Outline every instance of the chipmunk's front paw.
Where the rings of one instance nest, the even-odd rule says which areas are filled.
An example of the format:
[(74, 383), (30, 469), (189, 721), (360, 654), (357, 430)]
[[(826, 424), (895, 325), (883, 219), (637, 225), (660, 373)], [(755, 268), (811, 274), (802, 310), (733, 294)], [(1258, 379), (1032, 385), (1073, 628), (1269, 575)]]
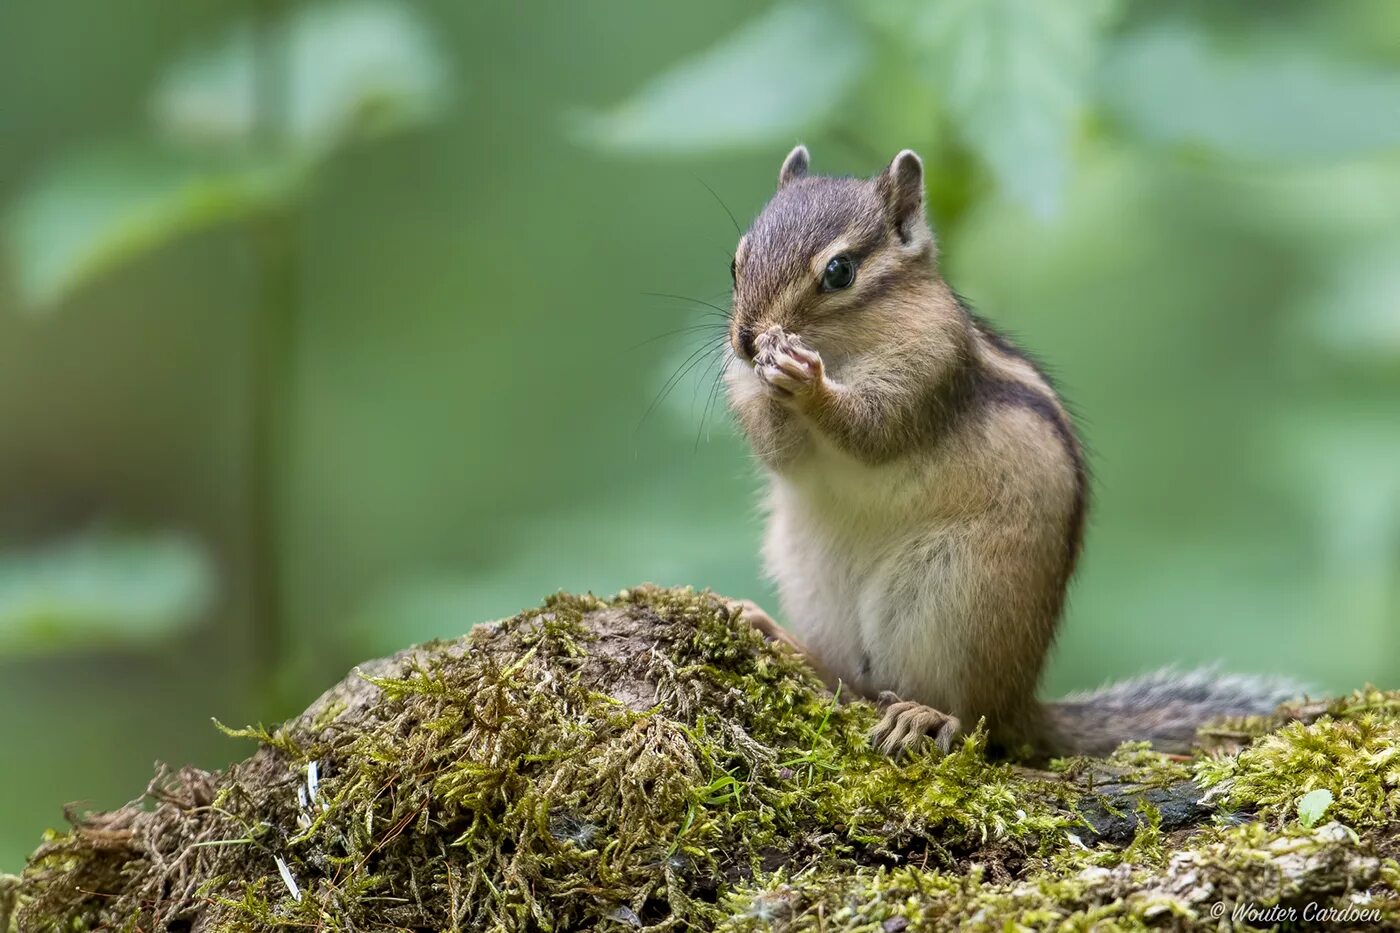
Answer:
[(725, 601), (732, 617), (744, 622), (757, 631), (768, 641), (785, 644), (802, 654), (803, 647), (766, 612), (753, 601), (733, 599)]
[(871, 744), (887, 755), (894, 757), (916, 748), (926, 740), (931, 739), (943, 753), (947, 753), (961, 729), (961, 722), (955, 717), (919, 703), (903, 701), (893, 692), (885, 691), (880, 694), (878, 703), (885, 715), (870, 733)]
[(800, 338), (780, 330), (772, 330), (760, 335), (757, 340), (759, 351), (754, 360), (754, 369), (760, 380), (772, 395), (782, 400), (805, 401), (821, 393), (827, 387), (824, 366), (820, 355), (802, 342)]

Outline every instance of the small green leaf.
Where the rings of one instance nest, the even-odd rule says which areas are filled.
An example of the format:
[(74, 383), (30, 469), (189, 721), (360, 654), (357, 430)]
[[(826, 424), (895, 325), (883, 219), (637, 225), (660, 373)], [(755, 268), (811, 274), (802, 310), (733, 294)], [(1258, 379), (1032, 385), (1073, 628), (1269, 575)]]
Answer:
[(172, 534), (143, 537), (120, 536), (107, 532), (97, 532), (40, 550), (0, 553), (0, 651), (50, 650), (103, 643), (145, 641), (170, 634), (193, 623), (207, 607), (213, 590), (213, 572), (202, 550), (186, 538)]
[(1400, 146), (1400, 70), (1326, 59), (1309, 49), (1261, 39), (1242, 48), (1221, 46), (1186, 21), (1144, 29), (1121, 40), (1107, 57), (1100, 82), (1106, 108), (1125, 129), (1150, 142), (1200, 147), (1224, 156), (1243, 160), (1292, 163), (1345, 159)]
[(1070, 152), (1095, 66), (1103, 31), (1114, 5), (1106, 0), (950, 0), (943, 2), (865, 0), (866, 13), (898, 44), (907, 49), (932, 87), (940, 93), (958, 134), (991, 170), (1002, 192), (1043, 218), (1059, 211), (1069, 170)]
[(1316, 825), (1322, 818), (1333, 801), (1333, 794), (1327, 789), (1317, 789), (1306, 794), (1297, 801), (1297, 808), (1299, 819), (1303, 826), (1310, 828)]
[(795, 141), (801, 133), (817, 126), (833, 113), (865, 66), (868, 40), (860, 24), (826, 3), (793, 3), (776, 6), (719, 44), (661, 74), (628, 99), (611, 108), (580, 117), (575, 128), (583, 141), (612, 151), (676, 153), (704, 152)]
[(7, 219), (5, 232), (21, 298), (31, 310), (46, 310), (88, 281), (189, 232), (247, 214), (287, 197), (300, 183), (302, 167), (285, 161), (203, 157), (147, 146), (100, 148), (56, 164), (23, 192)]
[(440, 111), (448, 96), (448, 68), (434, 41), (406, 4), (360, 0), (356, 2), (324, 3), (296, 8), (280, 31), (273, 34), (266, 48), (260, 50), (252, 21), (239, 22), (218, 43), (184, 57), (171, 69), (155, 94), (154, 111), (161, 127), (177, 141), (224, 146), (249, 144), (255, 138), (259, 70), (273, 69), (271, 84), (276, 89), (279, 76), (286, 83), (276, 104), (283, 134), (279, 148), (321, 155), (348, 140), (404, 129), (428, 120)]

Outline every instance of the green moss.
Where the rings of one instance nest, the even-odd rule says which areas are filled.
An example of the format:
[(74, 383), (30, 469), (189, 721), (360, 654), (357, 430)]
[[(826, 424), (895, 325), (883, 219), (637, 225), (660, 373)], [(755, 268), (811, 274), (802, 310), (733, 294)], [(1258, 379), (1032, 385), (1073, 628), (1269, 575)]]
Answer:
[(1226, 800), (1233, 806), (1256, 808), (1279, 824), (1296, 818), (1296, 801), (1311, 790), (1326, 789), (1334, 796), (1326, 815), (1355, 828), (1386, 825), (1400, 817), (1400, 720), (1393, 711), (1362, 709), (1337, 720), (1328, 714), (1311, 724), (1295, 722), (1261, 738), (1237, 756), (1202, 761), (1197, 770), (1202, 785), (1222, 788)]
[[(778, 929), (792, 933), (838, 930), (847, 933), (879, 933), (907, 929), (955, 929), (971, 931), (1137, 931), (1161, 929), (1216, 929), (1221, 913), (1242, 904), (1264, 909), (1279, 906), (1299, 912), (1309, 903), (1364, 907), (1392, 920), (1398, 915), (1394, 904), (1360, 890), (1382, 877), (1382, 862), (1356, 847), (1354, 840), (1334, 826), (1307, 833), (1274, 834), (1257, 824), (1207, 832), (1175, 853), (1167, 866), (1150, 868), (1125, 863), (1113, 869), (1089, 867), (1076, 872), (1032, 871), (1021, 881), (992, 881), (979, 866), (957, 874), (914, 866), (862, 870), (837, 878), (812, 875), (799, 878), (770, 877), (767, 885), (733, 892), (727, 904), (731, 915), (720, 928), (733, 933)], [(1246, 921), (1229, 928), (1256, 929)], [(1393, 894), (1393, 879), (1380, 885)]]
[[(1279, 841), (1353, 855), (1366, 846), (1296, 828), (1211, 827), (1207, 821), (1173, 834), (1140, 791), (1178, 787), (1196, 770), (1204, 784), (1233, 781), (1229, 804), (1282, 815), (1289, 793), (1332, 780), (1347, 823), (1362, 831), (1382, 828), (1365, 808), (1395, 804), (1383, 750), (1395, 725), (1390, 699), (1360, 694), (1301, 739), (1289, 728), (1262, 737), (1241, 756), (1189, 764), (1130, 745), (1108, 759), (1061, 761), (1051, 773), (988, 760), (980, 728), (945, 756), (930, 751), (895, 763), (871, 751), (865, 738), (878, 713), (866, 702), (837, 702), (795, 656), (767, 644), (710, 594), (640, 587), (609, 599), (561, 595), (518, 617), (366, 667), (295, 720), (275, 729), (227, 730), (263, 743), (254, 756), (218, 775), (188, 770), (159, 776), (146, 800), (112, 814), (87, 815), (40, 847), (16, 889), (14, 930), (148, 929), (198, 916), (206, 929), (404, 930), (729, 929), (894, 930), (900, 923), (997, 929), (1140, 929), (1169, 915), (1195, 923), (1201, 906), (1169, 885), (1180, 859), (1202, 878), (1259, 877)], [(1090, 804), (1142, 816), (1120, 841), (1099, 838), (1081, 815)], [(1392, 868), (1374, 857), (1367, 865), (1382, 890)], [(1293, 887), (1333, 896), (1331, 888), (1304, 878)], [(1220, 880), (1222, 898), (1247, 890)]]

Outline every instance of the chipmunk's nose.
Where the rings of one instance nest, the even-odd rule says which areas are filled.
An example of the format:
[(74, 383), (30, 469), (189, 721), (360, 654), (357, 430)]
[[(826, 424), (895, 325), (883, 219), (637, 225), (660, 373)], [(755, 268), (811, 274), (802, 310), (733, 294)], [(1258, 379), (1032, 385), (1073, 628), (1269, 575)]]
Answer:
[(739, 328), (736, 340), (739, 351), (746, 360), (752, 361), (756, 355), (757, 351), (754, 332), (752, 326), (744, 325)]

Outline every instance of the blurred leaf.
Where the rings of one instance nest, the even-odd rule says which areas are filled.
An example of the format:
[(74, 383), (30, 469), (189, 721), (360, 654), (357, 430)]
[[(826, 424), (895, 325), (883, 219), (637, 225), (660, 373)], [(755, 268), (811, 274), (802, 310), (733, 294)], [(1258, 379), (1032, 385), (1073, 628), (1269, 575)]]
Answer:
[(1273, 42), (1231, 49), (1209, 39), (1198, 26), (1182, 22), (1152, 27), (1120, 40), (1107, 57), (1100, 82), (1106, 107), (1126, 129), (1151, 142), (1204, 147), (1225, 156), (1247, 160), (1290, 162), (1335, 160), (1400, 146), (1400, 71), (1326, 59), (1313, 50)]
[(1322, 279), (1313, 291), (1302, 296), (1301, 303), (1309, 333), (1316, 343), (1346, 354), (1354, 362), (1372, 361), (1389, 369), (1400, 357), (1400, 240), (1392, 239), (1352, 244), (1335, 260), (1324, 266)]
[(203, 552), (194, 544), (181, 536), (128, 537), (99, 532), (41, 550), (0, 553), (0, 651), (48, 649), (150, 640), (187, 627), (207, 608), (213, 588), (213, 573)]
[(786, 3), (773, 8), (719, 44), (663, 73), (624, 102), (598, 113), (583, 116), (576, 125), (579, 136), (593, 145), (613, 151), (691, 153), (792, 141), (830, 116), (861, 72), (866, 60), (866, 37), (859, 24), (826, 3)]
[(5, 225), (21, 297), (31, 309), (45, 310), (86, 282), (189, 232), (241, 216), (284, 198), (300, 182), (301, 167), (285, 162), (202, 158), (149, 147), (117, 147), (93, 151), (57, 164), (23, 193)]
[(272, 54), (285, 53), (285, 135), (272, 150), (254, 143), (256, 69), (267, 67), (268, 59), (260, 58), (252, 22), (241, 23), (216, 47), (186, 58), (171, 70), (155, 97), (155, 113), (174, 146), (102, 147), (60, 162), (22, 195), (7, 224), (21, 296), (31, 308), (48, 307), (90, 279), (192, 231), (254, 212), (297, 194), (315, 160), (347, 139), (393, 131), (427, 119), (438, 111), (446, 94), (446, 70), (428, 36), (404, 6), (366, 1), (299, 7), (269, 44)]
[(1059, 210), (1068, 174), (1071, 142), (1084, 104), (1102, 33), (1114, 4), (1101, 0), (949, 0), (945, 3), (865, 1), (866, 11), (894, 41), (906, 47), (931, 84), (943, 94), (947, 109), (961, 138), (991, 169), (1002, 192), (1042, 218), (1052, 216)]
[(438, 113), (447, 97), (448, 69), (434, 42), (409, 7), (398, 3), (365, 1), (330, 3), (295, 8), (280, 34), (272, 35), (268, 50), (259, 49), (253, 21), (240, 22), (219, 43), (182, 59), (168, 74), (156, 93), (153, 106), (161, 128), (182, 142), (225, 145), (250, 143), (255, 134), (258, 70), (269, 65), (259, 52), (285, 56), (286, 98), (277, 103), (284, 110), (285, 147), (305, 153), (321, 154), (352, 138), (394, 131), (421, 123)]
[(1333, 795), (1328, 789), (1317, 789), (1306, 794), (1297, 801), (1297, 810), (1300, 822), (1305, 827), (1311, 828), (1320, 821), (1334, 800)]

